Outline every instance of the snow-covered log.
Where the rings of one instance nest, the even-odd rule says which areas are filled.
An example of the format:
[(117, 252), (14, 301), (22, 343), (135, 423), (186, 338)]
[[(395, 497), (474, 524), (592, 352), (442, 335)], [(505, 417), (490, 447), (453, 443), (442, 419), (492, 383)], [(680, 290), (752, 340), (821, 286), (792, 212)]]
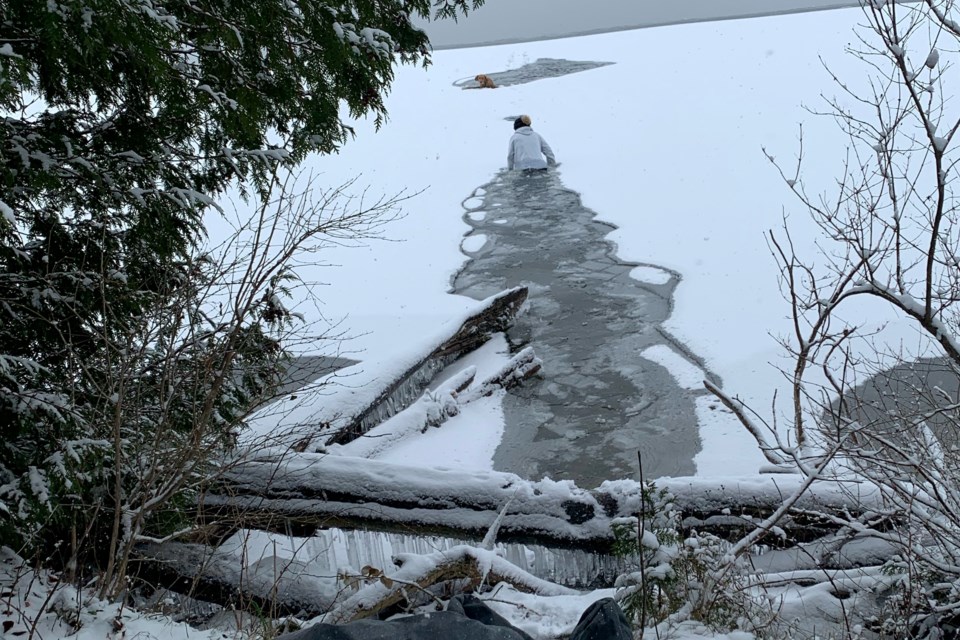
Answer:
[(509, 327), (527, 298), (528, 290), (524, 287), (517, 287), (503, 292), (485, 300), (479, 309), (464, 319), (458, 330), (438, 344), (432, 345), (432, 349), (394, 379), (388, 382), (373, 398), (371, 402), (361, 407), (344, 421), (343, 426), (331, 434), (325, 434), (327, 444), (344, 444), (358, 437), (387, 418), (406, 407), (409, 403), (398, 402), (397, 398), (403, 389), (403, 395), (410, 395), (409, 382), (415, 378), (421, 380), (417, 394), (423, 391), (432, 376), (418, 375), (427, 370), (435, 372), (485, 343), (493, 334), (503, 331)]
[(322, 454), (299, 454), (280, 460), (261, 459), (228, 469), (213, 489), (202, 497), (200, 516), (206, 521), (228, 520), (250, 528), (308, 534), (321, 527), (368, 528), (387, 531), (428, 533), (480, 541), (507, 502), (513, 500), (501, 524), (498, 541), (538, 543), (553, 547), (608, 548), (611, 538), (609, 518), (618, 514), (617, 503), (576, 487), (572, 481), (525, 481), (517, 475), (492, 471), (412, 468), (380, 461)]
[(363, 458), (377, 458), (399, 446), (402, 442), (415, 438), (432, 427), (439, 427), (451, 418), (461, 413), (466, 405), (504, 389), (509, 389), (534, 375), (541, 369), (542, 361), (536, 356), (532, 347), (527, 347), (512, 357), (500, 370), (475, 385), (476, 367), (468, 367), (432, 391), (428, 390), (413, 404), (345, 445), (331, 445), (326, 448), (327, 453)]
[[(804, 476), (798, 474), (764, 475), (750, 477), (712, 478), (687, 477), (663, 478), (656, 481), (657, 486), (671, 493), (683, 515), (683, 526), (688, 529), (706, 530), (728, 538), (735, 537), (758, 526), (798, 490), (804, 482)], [(853, 518), (882, 509), (883, 497), (876, 485), (864, 479), (846, 481), (828, 480), (814, 482), (778, 524), (777, 533), (787, 542), (809, 542), (837, 530), (837, 525), (828, 517), (834, 514), (844, 514)], [(768, 538), (764, 543), (776, 543)]]
[(480, 385), (466, 389), (458, 399), (461, 404), (466, 404), (479, 398), (489, 396), (501, 389), (509, 389), (517, 385), (539, 373), (543, 363), (536, 355), (532, 347), (526, 347), (510, 359), (498, 372), (484, 380)]
[(339, 370), (331, 378), (318, 381), (314, 385), (323, 392), (298, 392), (280, 398), (259, 410), (248, 422), (248, 429), (240, 434), (239, 441), (245, 451), (260, 452), (266, 449), (306, 452), (325, 452), (327, 446), (349, 442), (414, 404), (439, 372), (457, 359), (481, 346), (493, 335), (509, 327), (527, 299), (527, 288), (517, 287), (497, 294), (475, 304), (472, 308), (436, 327), (426, 326), (416, 335), (397, 335), (393, 347), (387, 353), (373, 354), (354, 366)]
[(520, 592), (549, 596), (578, 595), (577, 591), (538, 578), (516, 567), (491, 551), (468, 546), (459, 546), (448, 550), (426, 555), (402, 554), (393, 559), (399, 568), (377, 573), (374, 579), (337, 605), (323, 620), (330, 622), (342, 623), (369, 617), (406, 599), (408, 591), (427, 588), (451, 580), (469, 580), (474, 589), (483, 583), (490, 585), (508, 583)]
[(451, 580), (468, 581), (472, 587), (507, 583), (520, 592), (547, 596), (579, 594), (576, 590), (541, 579), (521, 569), (491, 551), (464, 545), (428, 554), (397, 554), (391, 567), (365, 567), (363, 572), (353, 575), (336, 572), (326, 575), (318, 574), (316, 567), (286, 558), (265, 558), (249, 566), (243, 566), (239, 557), (201, 545), (169, 542), (161, 544), (144, 544), (137, 547), (138, 578), (158, 588), (167, 589), (222, 606), (258, 612), (271, 617), (292, 616), (310, 618), (325, 614), (324, 621), (345, 622), (367, 617), (402, 601), (411, 593)]
[[(359, 528), (441, 535), (479, 541), (507, 502), (513, 500), (502, 521), (498, 540), (608, 552), (612, 539), (610, 519), (639, 512), (640, 484), (631, 480), (609, 481), (590, 491), (578, 487), (571, 481), (528, 481), (510, 473), (412, 468), (380, 461), (319, 454), (301, 454), (283, 459), (262, 459), (230, 469), (202, 500), (200, 515), (205, 522), (228, 521), (250, 528), (306, 534), (323, 527)], [(803, 482), (801, 475), (762, 476), (736, 479), (664, 478), (657, 485), (673, 493), (685, 527), (737, 536), (776, 510)], [(816, 513), (862, 513), (879, 506), (879, 494), (871, 485), (818, 482), (795, 503), (798, 511), (780, 522), (778, 532), (784, 542), (809, 541), (836, 530), (836, 526)]]
[(255, 610), (271, 617), (292, 616), (314, 617), (330, 610), (341, 590), (336, 575), (316, 575), (316, 569), (286, 558), (267, 558), (245, 568), (237, 557), (219, 552), (205, 545), (167, 542), (162, 544), (150, 543), (138, 545), (135, 552), (136, 562), (132, 565), (138, 578), (153, 586), (188, 595), (197, 599), (243, 610)]

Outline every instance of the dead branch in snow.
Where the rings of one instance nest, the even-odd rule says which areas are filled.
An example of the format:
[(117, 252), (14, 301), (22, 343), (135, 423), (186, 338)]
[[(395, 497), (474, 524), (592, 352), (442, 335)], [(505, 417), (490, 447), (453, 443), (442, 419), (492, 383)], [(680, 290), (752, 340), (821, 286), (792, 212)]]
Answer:
[(580, 592), (538, 578), (520, 569), (490, 551), (468, 546), (460, 546), (447, 551), (426, 555), (402, 554), (393, 559), (398, 568), (394, 571), (383, 571), (377, 578), (337, 605), (324, 619), (330, 622), (347, 622), (368, 617), (407, 599), (406, 589), (411, 584), (422, 590), (450, 580), (469, 580), (470, 588), (474, 589), (484, 582), (491, 585), (504, 582), (523, 592), (544, 595), (574, 595)]
[(731, 411), (755, 439), (764, 457), (773, 465), (790, 470), (790, 462), (781, 452), (779, 447), (769, 444), (760, 427), (748, 414), (748, 409), (739, 399), (731, 397), (724, 392), (715, 384), (705, 379), (703, 383), (705, 388), (712, 394), (719, 399), (721, 403)]
[(449, 581), (468, 581), (468, 590), (474, 590), (485, 584), (507, 583), (519, 591), (543, 595), (572, 595), (580, 592), (536, 577), (487, 550), (466, 546), (426, 555), (402, 554), (394, 558), (395, 568), (365, 567), (359, 575), (337, 574), (321, 575), (308, 565), (286, 558), (265, 558), (249, 566), (243, 566), (242, 559), (201, 545), (177, 543), (139, 545), (136, 550), (137, 578), (157, 588), (167, 589), (209, 602), (252, 612), (270, 611), (272, 616), (314, 617), (326, 614), (324, 620), (332, 622), (346, 622), (367, 617), (408, 599), (408, 589), (425, 592), (431, 587)]

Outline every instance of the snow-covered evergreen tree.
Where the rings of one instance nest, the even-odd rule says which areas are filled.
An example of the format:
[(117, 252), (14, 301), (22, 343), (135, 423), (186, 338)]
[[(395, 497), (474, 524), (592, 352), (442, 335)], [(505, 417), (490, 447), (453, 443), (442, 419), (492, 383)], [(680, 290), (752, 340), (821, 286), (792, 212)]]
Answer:
[[(287, 275), (282, 265), (259, 272), (258, 290), (227, 326), (204, 315), (201, 300), (224, 274), (224, 264), (206, 261), (196, 250), (204, 232), (201, 215), (230, 184), (260, 199), (277, 190), (277, 176), (312, 152), (334, 152), (353, 133), (341, 115), (386, 117), (383, 99), (398, 63), (429, 63), (429, 42), (410, 21), (411, 15), (451, 17), (482, 4), (482, 0), (83, 0), (0, 3), (0, 376), (0, 543), (57, 553), (68, 562), (81, 548), (112, 564), (145, 504), (140, 530), (166, 505), (175, 503), (181, 483), (170, 482), (136, 505), (131, 500), (147, 478), (163, 473), (172, 481), (200, 471), (177, 456), (177, 450), (212, 451), (228, 442), (231, 429), (274, 382), (284, 347), (271, 327), (287, 318), (275, 295)], [(302, 221), (301, 235), (320, 231), (316, 221)], [(167, 451), (168, 461), (158, 467), (157, 449)]]

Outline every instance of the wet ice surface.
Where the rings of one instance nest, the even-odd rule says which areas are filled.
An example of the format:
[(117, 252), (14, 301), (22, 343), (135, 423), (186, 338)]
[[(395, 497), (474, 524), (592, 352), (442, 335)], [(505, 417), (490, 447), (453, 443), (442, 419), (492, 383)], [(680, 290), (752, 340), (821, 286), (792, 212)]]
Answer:
[[(596, 221), (594, 212), (582, 206), (579, 195), (563, 187), (556, 171), (528, 173), (504, 172), (465, 201), (465, 221), (474, 229), (467, 235), (486, 238), (453, 282), (455, 292), (481, 299), (512, 286), (525, 285), (530, 289), (529, 308), (507, 333), (512, 351), (531, 344), (544, 362), (543, 377), (509, 393), (504, 402), (506, 433), (494, 459), (495, 468), (530, 478), (572, 479), (585, 488), (595, 486), (604, 480), (638, 476), (637, 450), (642, 453), (645, 478), (695, 473), (693, 458), (700, 446), (693, 399), (703, 391), (682, 389), (664, 367), (640, 355), (644, 350), (659, 345), (679, 353), (659, 327), (669, 314), (676, 275), (647, 264), (670, 278), (634, 280), (629, 273), (641, 265), (622, 263), (612, 256), (615, 247), (604, 238), (613, 227)], [(491, 212), (487, 217), (475, 216), (473, 209)]]
[[(561, 59), (541, 58), (532, 63), (528, 63), (516, 69), (498, 72), (490, 72), (478, 69), (477, 73), (487, 75), (498, 87), (502, 87), (527, 83), (542, 79), (562, 76), (589, 70), (613, 64), (608, 62), (573, 61)], [(454, 85), (465, 89), (477, 89), (481, 86), (472, 78), (456, 81)]]

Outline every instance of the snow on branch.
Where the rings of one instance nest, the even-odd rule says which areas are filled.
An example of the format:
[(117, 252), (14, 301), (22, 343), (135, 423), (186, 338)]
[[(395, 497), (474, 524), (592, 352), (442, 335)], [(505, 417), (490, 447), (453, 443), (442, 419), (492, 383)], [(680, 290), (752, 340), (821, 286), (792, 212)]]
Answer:
[(343, 445), (332, 445), (326, 449), (330, 454), (369, 458), (375, 458), (395, 447), (404, 440), (415, 437), (432, 427), (439, 427), (449, 419), (461, 413), (465, 406), (482, 398), (512, 387), (535, 375), (541, 370), (542, 363), (530, 346), (517, 354), (498, 371), (478, 384), (473, 384), (476, 373), (476, 367), (469, 367), (452, 378), (436, 391), (427, 391), (413, 404), (367, 432), (362, 436)]
[(777, 467), (788, 470), (793, 466), (781, 452), (779, 447), (771, 445), (766, 439), (761, 428), (747, 413), (746, 407), (739, 399), (730, 397), (717, 386), (708, 380), (704, 380), (703, 383), (706, 389), (719, 399), (722, 404), (732, 411), (741, 423), (755, 439), (763, 455), (769, 462)]

